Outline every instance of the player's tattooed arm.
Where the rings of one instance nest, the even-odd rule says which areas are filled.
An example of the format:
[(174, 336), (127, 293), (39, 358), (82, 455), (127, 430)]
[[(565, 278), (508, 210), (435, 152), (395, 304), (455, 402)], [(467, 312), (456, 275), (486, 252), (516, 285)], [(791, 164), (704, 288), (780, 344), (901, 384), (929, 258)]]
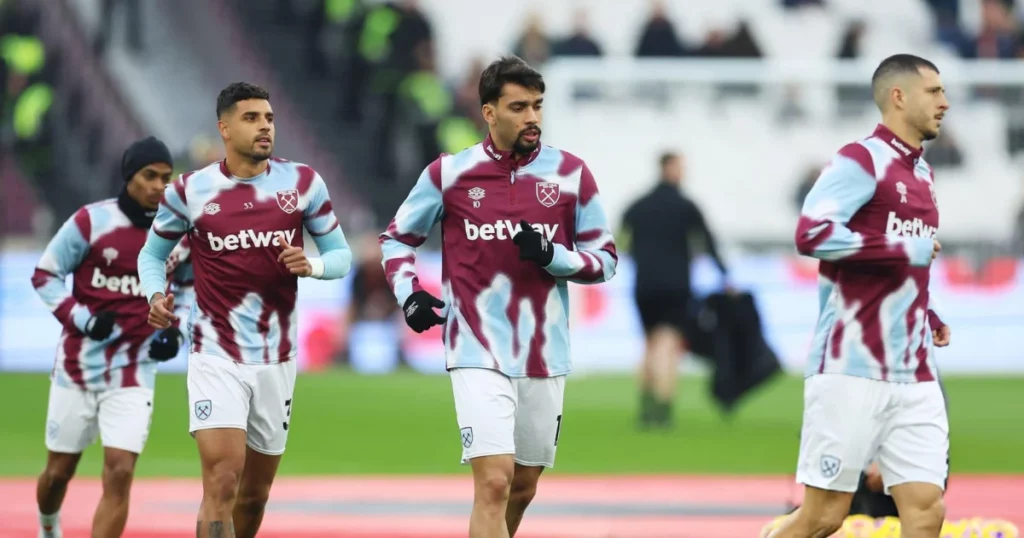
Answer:
[(68, 290), (65, 283), (66, 277), (77, 269), (90, 249), (89, 237), (91, 228), (91, 222), (88, 211), (83, 208), (65, 222), (47, 246), (31, 278), (33, 286), (44, 303), (57, 319), (66, 326), (73, 326), (85, 333), (86, 326), (93, 314), (86, 306), (77, 302)]
[(595, 284), (609, 281), (616, 272), (618, 258), (616, 246), (595, 180), (585, 164), (580, 169), (580, 182), (575, 212), (575, 249), (571, 250), (560, 244), (555, 244), (552, 260), (545, 268), (551, 275), (582, 284)]
[(860, 233), (849, 229), (848, 223), (858, 211), (874, 197), (877, 183), (874, 173), (865, 168), (871, 160), (868, 150), (857, 143), (844, 148), (822, 172), (805, 199), (795, 236), (796, 247), (800, 254), (836, 263), (908, 264), (915, 266), (928, 266), (938, 245), (929, 237), (890, 237), (880, 230), (875, 233)]

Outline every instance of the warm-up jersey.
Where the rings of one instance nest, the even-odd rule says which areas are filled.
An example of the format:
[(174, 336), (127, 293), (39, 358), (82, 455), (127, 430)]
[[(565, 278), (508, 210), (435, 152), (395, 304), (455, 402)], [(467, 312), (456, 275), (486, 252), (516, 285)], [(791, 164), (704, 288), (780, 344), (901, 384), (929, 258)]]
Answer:
[(807, 366), (807, 374), (839, 373), (895, 382), (931, 381), (937, 379), (931, 331), (943, 325), (929, 296), (930, 263), (939, 220), (931, 167), (921, 159), (921, 151), (904, 143), (881, 124), (870, 137), (843, 147), (819, 177), (805, 200), (796, 235), (797, 249), (803, 254), (820, 259), (819, 294), (820, 313)]
[[(63, 326), (57, 349), (53, 378), (58, 385), (98, 391), (126, 387), (154, 387), (157, 363), (149, 359), (149, 347), (157, 331), (147, 324), (149, 306), (141, 286), (137, 268), (138, 254), (146, 240), (147, 229), (135, 226), (121, 210), (115, 198), (84, 206), (66, 221), (49, 243), (32, 277), (32, 282), (39, 296)], [(100, 312), (115, 312), (115, 329), (106, 341), (94, 341), (83, 333), (91, 316)], [(188, 305), (191, 267), (186, 261), (173, 267), (171, 279), (182, 291), (178, 306)], [(72, 275), (72, 289), (68, 290), (65, 282), (68, 275)]]
[(297, 352), (297, 279), (278, 258), (283, 248), (278, 238), (282, 235), (293, 247), (303, 247), (303, 227), (311, 234), (324, 262), (324, 279), (339, 278), (349, 271), (352, 254), (334, 213), (324, 180), (308, 165), (272, 158), (264, 174), (248, 179), (234, 178), (222, 161), (180, 176), (166, 191), (139, 263), (146, 298), (162, 291), (165, 268), (172, 246), (184, 236), (189, 239), (189, 255), (195, 275), (195, 300), (187, 323), (193, 353), (209, 354), (247, 364), (270, 364), (290, 360)]
[[(444, 155), (427, 166), (381, 238), (384, 271), (400, 305), (420, 287), (415, 270), (416, 248), (423, 243), (436, 223), (442, 224), (442, 299), (445, 303), (443, 332), (448, 368), (477, 367), (495, 369), (511, 377), (542, 377), (569, 374), (571, 367), (569, 342), (567, 281), (588, 284), (605, 282), (615, 274), (617, 254), (595, 180), (580, 158), (546, 145), (515, 163), (510, 153), (496, 150), (489, 139), (455, 155)], [(554, 244), (554, 258), (547, 268), (518, 258), (518, 248), (511, 239), (519, 230), (523, 218)]]

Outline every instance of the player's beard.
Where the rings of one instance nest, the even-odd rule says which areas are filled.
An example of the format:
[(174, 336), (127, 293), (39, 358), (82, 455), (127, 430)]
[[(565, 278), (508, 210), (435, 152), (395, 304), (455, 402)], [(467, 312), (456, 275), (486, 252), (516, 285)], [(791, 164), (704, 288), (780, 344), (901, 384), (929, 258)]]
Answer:
[[(530, 153), (536, 149), (539, 145), (542, 132), (539, 127), (528, 127), (520, 132), (512, 146), (513, 153), (523, 155)], [(523, 138), (526, 133), (537, 132), (537, 140), (534, 142), (526, 142)]]
[(917, 124), (917, 128), (921, 135), (922, 141), (931, 141), (938, 137), (940, 129), (938, 126), (932, 128), (932, 123), (934, 120), (934, 115), (931, 115), (923, 111)]
[(242, 154), (255, 163), (267, 160), (272, 156), (273, 148), (272, 142), (270, 146), (267, 150), (262, 149), (257, 146), (258, 142), (254, 141), (252, 146), (246, 149), (246, 151), (241, 151)]

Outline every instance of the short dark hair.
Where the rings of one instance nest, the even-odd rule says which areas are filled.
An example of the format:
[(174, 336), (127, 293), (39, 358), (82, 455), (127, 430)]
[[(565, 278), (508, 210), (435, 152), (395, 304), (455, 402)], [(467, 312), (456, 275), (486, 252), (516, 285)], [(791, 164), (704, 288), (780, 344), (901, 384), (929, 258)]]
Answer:
[(251, 99), (269, 100), (269, 92), (265, 89), (257, 85), (245, 82), (237, 82), (229, 85), (220, 92), (217, 99), (216, 110), (217, 117), (220, 118), (223, 113), (232, 109), (238, 102)]
[(671, 161), (680, 157), (678, 153), (671, 151), (666, 151), (660, 156), (659, 161), (660, 166), (663, 168)]
[(516, 84), (541, 93), (545, 92), (545, 85), (542, 75), (536, 70), (531, 67), (522, 59), (514, 55), (506, 55), (493, 62), (482, 72), (479, 83), (479, 94), (481, 105), (495, 102), (500, 98), (504, 85), (508, 83)]
[(895, 76), (911, 74), (918, 74), (922, 68), (939, 73), (937, 66), (932, 62), (921, 57), (909, 54), (897, 54), (884, 59), (875, 70), (871, 80), (872, 93), (878, 106), (883, 107), (885, 100), (884, 92), (887, 88), (888, 82)]

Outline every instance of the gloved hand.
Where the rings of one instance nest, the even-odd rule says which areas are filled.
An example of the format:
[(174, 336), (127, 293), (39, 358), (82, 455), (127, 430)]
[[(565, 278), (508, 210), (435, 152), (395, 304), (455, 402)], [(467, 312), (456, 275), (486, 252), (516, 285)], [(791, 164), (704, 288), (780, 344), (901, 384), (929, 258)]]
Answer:
[(403, 306), (406, 323), (411, 329), (417, 333), (421, 333), (429, 329), (434, 326), (443, 324), (446, 321), (432, 309), (435, 308), (443, 308), (446, 303), (434, 297), (426, 291), (420, 290), (411, 294)]
[(182, 333), (177, 327), (172, 327), (159, 332), (151, 344), (150, 349), (149, 357), (154, 360), (162, 362), (172, 359), (176, 357), (182, 344), (184, 338)]
[(541, 233), (537, 231), (525, 220), (521, 220), (520, 224), (521, 228), (520, 232), (514, 236), (513, 241), (519, 248), (519, 259), (533, 261), (544, 267), (550, 264), (554, 255), (554, 245)]
[(93, 340), (100, 341), (108, 339), (113, 331), (116, 314), (113, 312), (98, 312), (91, 317), (86, 323), (84, 333), (88, 337)]

